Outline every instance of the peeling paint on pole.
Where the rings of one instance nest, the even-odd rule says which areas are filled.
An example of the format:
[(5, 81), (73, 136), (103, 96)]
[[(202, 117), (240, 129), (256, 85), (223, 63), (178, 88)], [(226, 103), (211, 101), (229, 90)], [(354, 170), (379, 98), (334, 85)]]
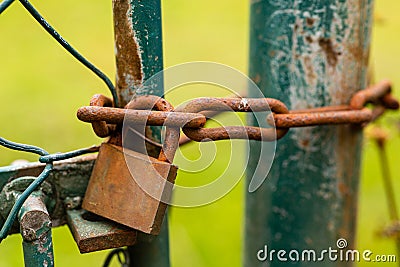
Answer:
[(130, 1), (125, 1), (113, 0), (114, 19), (115, 41), (116, 64), (117, 64), (116, 88), (119, 96), (119, 100), (123, 107), (132, 98), (135, 93), (136, 88), (140, 87), (143, 83), (143, 68), (140, 47), (139, 43), (132, 25), (132, 9), (130, 5)]
[(143, 87), (144, 81), (163, 69), (161, 18), (161, 5), (159, 0), (133, 0), (113, 0), (115, 41), (115, 47), (117, 70), (116, 87), (122, 107), (136, 95), (145, 95), (149, 94), (156, 95), (163, 95), (162, 80), (157, 81), (155, 84)]
[[(357, 198), (360, 158), (360, 148), (362, 137), (361, 129), (353, 126), (326, 126), (290, 130), (288, 135), (278, 142), (275, 160), (267, 181), (256, 193), (247, 193), (246, 216), (245, 266), (266, 266), (266, 262), (260, 262), (257, 258), (257, 252), (266, 245), (271, 249), (314, 249), (318, 251), (331, 247), (336, 248), (336, 239), (341, 238), (347, 239), (349, 249), (354, 247), (354, 240), (357, 209)], [(279, 98), (291, 109), (303, 109), (330, 105), (347, 104), (354, 92), (365, 87), (369, 50), (373, 1), (369, 0), (304, 1), (300, 0), (282, 1), (260, 0), (251, 2), (251, 14), (250, 75), (267, 97)], [(270, 266), (285, 266), (289, 264), (275, 259)], [(324, 262), (324, 266), (348, 266), (342, 263)], [(296, 262), (294, 266), (313, 266), (312, 262)], [(259, 144), (253, 142), (251, 150), (259, 151)], [(251, 177), (256, 166), (250, 166), (249, 175)], [(251, 157), (257, 157), (256, 153), (250, 153)], [(257, 160), (253, 159), (251, 164), (256, 164)]]

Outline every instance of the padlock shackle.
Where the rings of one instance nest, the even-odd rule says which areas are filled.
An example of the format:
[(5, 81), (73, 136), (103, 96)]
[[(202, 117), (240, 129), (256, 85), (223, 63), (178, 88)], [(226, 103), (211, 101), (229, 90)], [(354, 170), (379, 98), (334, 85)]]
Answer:
[[(157, 96), (151, 95), (146, 95), (144, 96), (140, 96), (133, 99), (125, 106), (125, 109), (150, 109), (160, 111), (167, 111), (171, 112), (175, 110), (172, 105), (168, 101), (163, 98)], [(172, 163), (177, 150), (179, 146), (180, 128), (176, 127), (166, 126), (166, 129), (164, 142), (158, 158), (158, 160), (165, 162)]]

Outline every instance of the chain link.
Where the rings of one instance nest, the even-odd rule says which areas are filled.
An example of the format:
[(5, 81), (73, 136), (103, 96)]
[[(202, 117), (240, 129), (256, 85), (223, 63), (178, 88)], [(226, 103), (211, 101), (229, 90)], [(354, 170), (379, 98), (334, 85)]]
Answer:
[[(247, 139), (265, 141), (273, 141), (281, 138), (293, 127), (304, 127), (322, 125), (353, 124), (365, 125), (375, 120), (388, 109), (398, 110), (399, 102), (391, 96), (391, 83), (385, 80), (377, 84), (357, 92), (351, 99), (349, 105), (331, 106), (300, 110), (289, 111), (285, 104), (276, 99), (266, 98), (201, 98), (193, 99), (184, 106), (166, 111), (136, 110), (131, 109), (133, 102), (128, 103), (125, 109), (121, 109), (104, 107), (103, 102), (110, 105), (111, 98), (104, 102), (96, 100), (105, 97), (97, 95), (92, 99), (90, 106), (80, 108), (77, 113), (79, 119), (86, 122), (91, 122), (96, 134), (101, 137), (105, 137), (103, 133), (101, 136), (97, 132), (110, 133), (110, 129), (115, 129), (116, 124), (122, 124), (124, 120), (132, 123), (161, 126), (168, 126), (181, 127), (187, 139), (198, 141), (204, 141), (230, 139)], [(204, 128), (206, 120), (205, 112), (226, 112), (254, 112), (271, 111), (266, 119), (272, 128), (267, 128), (248, 126), (229, 126), (213, 128)], [(143, 101), (145, 108), (150, 109), (158, 100), (167, 105), (171, 106), (166, 100), (155, 96), (146, 96), (132, 101), (136, 103)], [(373, 105), (374, 109), (364, 108), (368, 103)], [(95, 130), (96, 126), (102, 130)]]

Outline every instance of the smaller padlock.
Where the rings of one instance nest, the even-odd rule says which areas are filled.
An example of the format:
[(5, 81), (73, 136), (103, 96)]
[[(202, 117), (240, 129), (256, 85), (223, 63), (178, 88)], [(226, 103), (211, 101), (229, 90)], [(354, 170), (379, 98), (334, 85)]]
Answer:
[(131, 246), (136, 243), (137, 231), (127, 227), (92, 214), (81, 209), (73, 210), (75, 209), (66, 209), (67, 217), (67, 224), (79, 249), (80, 253), (87, 253), (106, 249), (115, 248), (126, 246)]
[(158, 234), (160, 230), (167, 206), (172, 194), (172, 190), (178, 168), (170, 163), (172, 160), (179, 142), (179, 128), (166, 127), (166, 135), (164, 144), (158, 159), (115, 145), (108, 143), (103, 143), (100, 148), (92, 173), (83, 202), (82, 207), (91, 212), (132, 228), (150, 234)]

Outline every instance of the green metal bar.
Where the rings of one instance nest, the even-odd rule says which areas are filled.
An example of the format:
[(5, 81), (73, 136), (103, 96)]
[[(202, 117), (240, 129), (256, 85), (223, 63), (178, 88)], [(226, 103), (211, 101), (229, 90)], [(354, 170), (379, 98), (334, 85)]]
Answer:
[[(315, 249), (317, 253), (330, 247), (337, 250), (336, 241), (340, 238), (345, 238), (350, 249), (355, 247), (356, 222), (362, 130), (354, 126), (323, 126), (291, 130), (283, 139), (277, 142), (275, 160), (267, 179), (255, 193), (246, 193), (246, 210), (244, 256), (244, 266), (301, 266), (352, 266), (351, 262), (330, 261), (327, 255), (322, 262), (298, 261), (288, 259), (288, 262), (281, 261), (270, 251), (283, 249), (288, 252), (294, 249), (299, 251)], [(366, 85), (366, 79), (372, 18), (373, 0), (303, 1), (299, 0), (251, 1), (250, 44), (250, 76), (266, 96), (280, 99), (291, 109), (299, 109), (342, 104), (347, 104), (352, 94)], [(260, 153), (260, 143), (251, 143), (248, 176), (261, 176), (265, 174), (255, 173)], [(250, 96), (255, 96), (256, 92), (250, 92)]]
[(26, 267), (37, 267), (46, 266), (50, 267), (54, 266), (54, 258), (51, 225), (51, 220), (43, 200), (43, 194), (39, 191), (35, 191), (26, 200), (19, 213), (20, 229), (23, 239), (24, 262)]
[[(123, 106), (136, 96), (149, 94), (163, 96), (163, 83), (162, 76), (157, 80), (152, 80), (151, 84), (143, 85), (150, 77), (163, 69), (161, 6), (161, 0), (122, 0), (113, 2), (115, 39), (117, 72), (116, 87), (120, 105)], [(131, 266), (170, 267), (169, 253), (168, 221), (166, 217), (161, 232), (159, 236), (154, 237), (143, 234), (138, 235), (139, 244), (129, 248), (130, 258), (132, 259)], [(147, 133), (148, 137), (156, 141), (160, 141), (160, 128), (152, 127), (151, 133)], [(159, 152), (158, 148), (149, 148), (148, 153), (155, 157)]]

